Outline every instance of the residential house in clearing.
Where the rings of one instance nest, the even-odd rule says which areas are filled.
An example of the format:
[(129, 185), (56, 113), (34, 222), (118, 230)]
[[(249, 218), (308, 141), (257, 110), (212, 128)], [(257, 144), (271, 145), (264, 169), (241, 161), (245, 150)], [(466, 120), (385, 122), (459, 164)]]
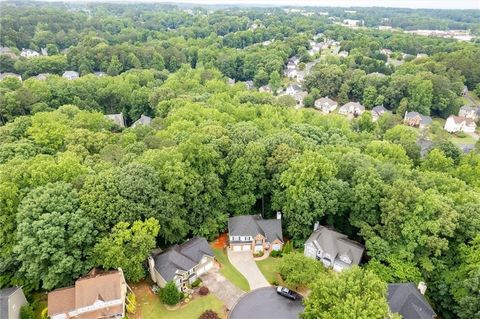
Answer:
[(229, 242), (230, 248), (234, 251), (268, 252), (273, 250), (277, 251), (282, 249), (284, 242), (282, 232), (281, 213), (278, 211), (276, 219), (263, 219), (261, 215), (245, 215), (230, 217), (228, 222)]
[(359, 103), (357, 102), (349, 102), (340, 107), (338, 113), (344, 115), (352, 115), (355, 117), (359, 116), (360, 115), (365, 111), (365, 107)]
[(269, 85), (265, 85), (258, 88), (259, 92), (267, 93), (271, 93), (273, 92), (271, 87)]
[(20, 54), (21, 57), (28, 58), (36, 57), (40, 56), (40, 53), (36, 51), (35, 50), (22, 48), (22, 50)]
[(123, 113), (118, 113), (120, 114), (109, 114), (105, 115), (106, 118), (114, 122), (118, 127), (123, 128), (126, 126), (125, 117), (124, 119)]
[(292, 97), (295, 99), (296, 103), (296, 107), (299, 108), (304, 106), (304, 101), (305, 97), (309, 94), (307, 93), (309, 92), (301, 91), (293, 94)]
[(472, 119), (475, 121), (479, 119), (480, 119), (480, 106), (478, 107), (462, 106), (459, 111), (459, 112), (458, 116)]
[(401, 315), (403, 319), (432, 319), (436, 318), (436, 314), (424, 296), (426, 286), (423, 282), (419, 282), (418, 288), (412, 283), (397, 283), (388, 285), (388, 294), (387, 299), (391, 313), (397, 313)]
[(297, 93), (302, 91), (302, 89), (301, 85), (297, 84), (291, 84), (286, 88), (285, 92), (287, 95), (291, 95), (292, 96), (296, 94)]
[(255, 88), (254, 84), (252, 80), (247, 80), (245, 83), (248, 90), (253, 90)]
[(79, 73), (75, 71), (65, 71), (62, 75), (62, 77), (67, 79), (69, 80), (73, 80), (79, 78)]
[(47, 79), (47, 77), (51, 75), (50, 73), (41, 73), (37, 75), (36, 74), (35, 79), (43, 81)]
[(0, 81), (1, 81), (8, 77), (14, 77), (21, 81), (22, 81), (22, 79), (21, 75), (19, 75), (14, 73), (8, 72), (4, 72), (6, 73), (0, 73)]
[(284, 75), (289, 78), (292, 79), (296, 79), (297, 77), (299, 72), (297, 72), (299, 71), (295, 68), (292, 69), (288, 68), (284, 71)]
[(463, 86), (461, 94), (463, 96), (467, 96), (468, 92), (468, 88), (467, 86)]
[(95, 73), (94, 71), (94, 75), (98, 77), (103, 77), (108, 75), (104, 72), (100, 71), (96, 71)]
[(235, 79), (229, 78), (227, 80), (227, 84), (232, 86), (236, 83)]
[(305, 243), (304, 255), (308, 257), (316, 259), (322, 262), (325, 267), (329, 268), (333, 268), (334, 271), (339, 272), (354, 265), (358, 265), (360, 262), (366, 247), (350, 239), (345, 235), (324, 226), (320, 226), (317, 221), (314, 227), (314, 231)]
[(372, 119), (374, 122), (378, 120), (381, 116), (387, 113), (391, 114), (392, 113), (388, 110), (382, 105), (378, 106), (373, 107), (371, 111)]
[(202, 237), (195, 237), (180, 245), (174, 245), (167, 250), (158, 254), (149, 256), (148, 260), (150, 276), (155, 283), (160, 287), (164, 287), (168, 281), (173, 281), (180, 291), (186, 291), (192, 283), (200, 276), (213, 268), (215, 259), (214, 254), (206, 239)]
[(337, 108), (338, 104), (337, 102), (327, 97), (323, 97), (316, 100), (315, 100), (314, 104), (315, 108), (316, 108), (324, 113), (330, 113), (334, 111)]
[(406, 112), (404, 119), (404, 123), (407, 125), (414, 127), (425, 128), (431, 125), (432, 121), (432, 119), (430, 116), (426, 116), (421, 114), (417, 112)]
[(152, 120), (152, 118), (144, 115), (142, 114), (140, 118), (131, 125), (132, 128), (134, 128), (141, 125), (144, 126), (149, 126), (151, 124)]
[(80, 319), (92, 319), (103, 318), (122, 319), (125, 315), (126, 296), (128, 287), (122, 269), (107, 271), (101, 270), (94, 268), (86, 276), (82, 277), (75, 281), (75, 285), (71, 287), (56, 289), (48, 294), (48, 314), (51, 319), (67, 319), (71, 318)]
[(28, 303), (21, 287), (10, 287), (8, 288), (0, 289), (0, 319), (20, 319), (20, 310), (22, 306)]
[(476, 126), (476, 124), (473, 119), (469, 118), (452, 115), (450, 115), (447, 119), (445, 123), (444, 128), (447, 132), (451, 133), (460, 132), (471, 133), (475, 132)]

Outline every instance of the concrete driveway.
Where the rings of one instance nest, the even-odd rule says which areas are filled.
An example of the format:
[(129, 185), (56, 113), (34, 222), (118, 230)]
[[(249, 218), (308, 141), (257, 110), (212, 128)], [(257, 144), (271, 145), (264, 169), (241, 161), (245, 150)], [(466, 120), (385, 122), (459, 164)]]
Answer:
[(263, 287), (269, 287), (271, 286), (260, 271), (257, 266), (253, 259), (252, 252), (235, 252), (230, 249), (227, 249), (228, 258), (233, 266), (241, 273), (242, 273), (249, 283), (250, 289), (252, 290)]
[(227, 309), (231, 310), (237, 302), (245, 293), (240, 289), (228, 280), (219, 272), (218, 268), (214, 267), (209, 271), (205, 274), (201, 276), (204, 285), (209, 288), (210, 292), (212, 293), (224, 303)]

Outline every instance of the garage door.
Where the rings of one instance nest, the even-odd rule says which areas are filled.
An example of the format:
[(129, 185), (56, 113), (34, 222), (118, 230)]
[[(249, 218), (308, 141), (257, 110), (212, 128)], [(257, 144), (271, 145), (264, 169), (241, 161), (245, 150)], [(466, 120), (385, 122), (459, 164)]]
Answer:
[(198, 268), (197, 271), (197, 275), (199, 276), (203, 274), (209, 270), (213, 267), (213, 262), (210, 262), (208, 263), (204, 266)]
[(231, 246), (233, 247), (233, 251), (241, 251), (242, 250), (242, 246), (238, 245), (234, 245), (236, 246)]
[(277, 251), (281, 250), (281, 248), (280, 244), (273, 244), (272, 247), (273, 250)]
[(243, 251), (250, 251), (251, 249), (251, 245), (243, 245), (242, 248)]

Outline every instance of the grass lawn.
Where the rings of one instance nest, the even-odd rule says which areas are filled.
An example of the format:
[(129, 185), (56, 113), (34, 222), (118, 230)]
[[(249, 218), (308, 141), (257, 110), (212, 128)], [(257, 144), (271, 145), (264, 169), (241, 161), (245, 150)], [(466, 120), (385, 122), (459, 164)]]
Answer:
[(451, 140), (453, 143), (458, 145), (461, 144), (475, 144), (476, 142), (476, 141), (472, 136), (468, 135), (465, 137), (464, 138), (458, 137), (452, 135)]
[(212, 248), (214, 252), (215, 256), (217, 260), (222, 266), (220, 270), (221, 274), (226, 278), (242, 290), (245, 291), (249, 291), (250, 289), (248, 282), (244, 276), (231, 264), (226, 253), (225, 249), (216, 248)]
[(269, 257), (267, 259), (256, 261), (256, 263), (258, 267), (269, 283), (272, 284), (275, 282), (278, 284), (280, 283), (280, 280), (278, 272), (278, 267), (281, 261), (281, 258), (277, 258)]
[(197, 319), (206, 310), (213, 310), (220, 314), (222, 318), (226, 318), (224, 311), (224, 306), (222, 302), (212, 294), (203, 297), (199, 297), (178, 309), (172, 310), (167, 309), (161, 301), (158, 296), (152, 293), (148, 285), (144, 283), (137, 286), (133, 287), (137, 298), (137, 309), (134, 319)]

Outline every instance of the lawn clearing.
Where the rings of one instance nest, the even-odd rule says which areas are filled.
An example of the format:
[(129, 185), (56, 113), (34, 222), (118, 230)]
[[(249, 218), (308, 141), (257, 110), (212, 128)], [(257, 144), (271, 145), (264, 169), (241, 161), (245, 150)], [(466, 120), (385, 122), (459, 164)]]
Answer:
[(213, 248), (214, 253), (217, 260), (222, 266), (220, 269), (221, 274), (239, 288), (244, 291), (249, 291), (250, 289), (248, 282), (244, 276), (231, 264), (226, 253), (225, 249)]
[(152, 292), (149, 284), (143, 282), (132, 287), (135, 293), (137, 300), (137, 310), (134, 317), (136, 319), (197, 319), (206, 310), (213, 310), (219, 314), (220, 314), (221, 318), (226, 318), (224, 307), (222, 302), (212, 294), (205, 296), (196, 298), (189, 303), (174, 310), (167, 309), (164, 304), (160, 301), (159, 297)]
[(281, 261), (281, 257), (277, 258), (269, 257), (267, 259), (256, 261), (257, 266), (270, 284), (274, 284), (274, 283), (278, 285), (281, 282), (279, 273), (278, 272), (278, 267)]

